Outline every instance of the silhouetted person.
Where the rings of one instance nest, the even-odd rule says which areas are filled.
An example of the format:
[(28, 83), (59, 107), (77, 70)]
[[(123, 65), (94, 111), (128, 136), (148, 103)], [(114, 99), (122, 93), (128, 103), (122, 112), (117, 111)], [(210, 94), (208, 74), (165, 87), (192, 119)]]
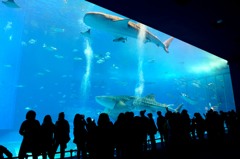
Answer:
[(239, 120), (236, 112), (232, 110), (227, 113), (226, 121), (226, 125), (228, 132), (228, 143), (231, 145), (235, 145), (239, 142), (238, 141), (237, 137), (239, 132), (238, 128), (239, 130), (238, 120)]
[[(193, 141), (196, 141), (197, 137), (196, 132), (196, 120), (195, 115), (192, 119), (191, 117), (191, 122), (190, 127), (191, 137)], [(194, 112), (194, 114), (195, 114), (195, 113)]]
[(96, 126), (95, 120), (94, 120), (90, 117), (89, 116), (86, 120), (87, 124), (86, 123), (87, 135), (87, 150), (89, 154), (89, 159), (95, 159), (96, 157), (96, 130), (97, 124)]
[(195, 118), (193, 122), (194, 122), (197, 136), (199, 141), (202, 142), (204, 141), (204, 136), (206, 128), (205, 120), (201, 115), (201, 114), (197, 112), (198, 113), (194, 113), (194, 116)]
[(36, 114), (35, 111), (32, 110), (28, 111), (26, 115), (26, 119), (21, 125), (19, 132), (23, 137), (19, 152), (19, 159), (24, 159), (25, 156), (26, 158), (27, 152), (31, 152), (33, 156), (33, 159), (37, 159), (38, 158), (38, 154), (40, 147), (39, 135), (40, 129), (40, 122), (34, 118), (36, 118)]
[(206, 113), (206, 125), (207, 137), (209, 145), (209, 147), (213, 147), (215, 148), (219, 145), (217, 144), (219, 137), (218, 137), (219, 135), (219, 130), (218, 132), (219, 128), (218, 120), (219, 116), (218, 118), (219, 115), (218, 112), (215, 111), (211, 109)]
[[(141, 155), (134, 153), (137, 151), (138, 147), (137, 148), (135, 141), (136, 143), (136, 136), (141, 138), (138, 140), (140, 143), (140, 151), (143, 152), (143, 148), (142, 146), (145, 138), (145, 134), (142, 134), (143, 131), (142, 130), (143, 128), (141, 124), (136, 124), (141, 122), (139, 118), (135, 120), (134, 113), (130, 111), (129, 112), (125, 112), (125, 117), (124, 115), (125, 120), (124, 124), (125, 134), (126, 139), (124, 139), (124, 149), (123, 158), (126, 159), (139, 158), (135, 156), (137, 155)], [(137, 126), (139, 126), (137, 131), (138, 133), (138, 135), (136, 135), (136, 131)]]
[(181, 138), (181, 142), (184, 144), (189, 144), (191, 139), (190, 132), (191, 134), (191, 120), (188, 113), (186, 109), (185, 110), (184, 108), (180, 114), (180, 124), (179, 129), (182, 136), (180, 136)]
[(43, 122), (41, 126), (41, 146), (42, 154), (42, 158), (45, 159), (47, 158), (47, 154), (50, 159), (53, 159), (54, 155), (53, 157), (53, 152), (54, 136), (54, 132), (55, 126), (50, 115), (46, 115), (43, 120)]
[(124, 159), (126, 155), (126, 149), (125, 151), (126, 145), (125, 146), (126, 140), (126, 134), (127, 136), (126, 127), (126, 118), (124, 113), (120, 113), (117, 118), (117, 119), (114, 123), (115, 140), (116, 144), (116, 158), (119, 159)]
[(60, 158), (63, 159), (65, 156), (65, 149), (67, 148), (67, 144), (70, 140), (70, 135), (69, 137), (70, 129), (69, 122), (65, 119), (65, 115), (64, 112), (60, 112), (62, 113), (59, 113), (58, 119), (55, 124), (54, 141), (55, 142), (54, 145), (54, 155), (55, 155), (59, 145), (60, 145)]
[[(141, 121), (140, 116), (134, 116), (132, 122), (132, 127), (128, 132), (130, 135), (131, 133), (130, 145), (128, 145), (132, 148), (130, 150), (132, 151), (128, 157), (128, 159), (142, 159), (146, 157), (146, 155), (143, 151), (143, 144), (144, 140), (142, 130), (142, 125)], [(128, 120), (127, 122), (129, 122)]]
[(113, 159), (114, 157), (114, 143), (113, 138), (114, 140), (113, 127), (113, 123), (111, 122), (109, 117), (108, 114), (104, 113), (101, 113), (99, 116), (97, 124), (97, 129), (96, 148), (96, 158), (99, 159)]
[(142, 131), (144, 137), (143, 148), (143, 152), (146, 152), (147, 150), (147, 138), (149, 127), (149, 118), (146, 116), (145, 115), (146, 110), (142, 110), (141, 112), (140, 110), (140, 120), (141, 120), (140, 122), (142, 123), (142, 127), (141, 131)]
[(80, 159), (80, 153), (82, 154), (82, 158), (85, 159), (86, 159), (87, 155), (86, 146), (87, 135), (87, 131), (85, 125), (86, 127), (86, 122), (84, 118), (84, 115), (80, 114), (76, 114), (74, 118), (74, 123), (73, 123), (74, 125), (73, 130), (74, 128), (73, 132), (74, 138), (73, 142), (77, 145), (77, 158)]
[(152, 152), (156, 152), (156, 144), (155, 135), (157, 132), (157, 128), (154, 120), (153, 117), (152, 113), (148, 113), (147, 115), (149, 119), (149, 124), (148, 128), (149, 126), (148, 133), (151, 144), (151, 150)]
[(13, 155), (12, 154), (7, 148), (2, 145), (0, 145), (0, 159), (4, 159), (4, 155), (8, 158), (10, 158), (11, 159)]
[(161, 111), (157, 111), (157, 115), (158, 115), (156, 124), (160, 135), (161, 144), (164, 145), (165, 140), (166, 142), (166, 137), (165, 133), (166, 135), (165, 131), (167, 131), (164, 129), (168, 129), (166, 127), (167, 122), (166, 124), (166, 120), (164, 116), (163, 116)]

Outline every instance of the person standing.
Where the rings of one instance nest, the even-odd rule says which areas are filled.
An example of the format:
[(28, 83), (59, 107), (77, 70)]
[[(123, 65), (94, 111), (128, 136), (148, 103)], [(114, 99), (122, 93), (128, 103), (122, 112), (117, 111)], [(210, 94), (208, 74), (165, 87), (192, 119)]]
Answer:
[(164, 147), (164, 143), (167, 142), (166, 135), (167, 137), (166, 133), (167, 129), (167, 125), (166, 121), (167, 123), (165, 116), (163, 116), (161, 111), (157, 111), (157, 121), (156, 123), (160, 136), (161, 143)]
[(85, 159), (86, 159), (87, 155), (86, 144), (87, 137), (86, 122), (84, 118), (85, 118), (84, 115), (80, 114), (77, 113), (74, 118), (74, 130), (73, 132), (74, 138), (73, 142), (76, 144), (77, 148), (77, 158), (80, 159), (80, 153), (82, 154), (82, 158)]
[(147, 115), (149, 119), (149, 123), (147, 124), (149, 124), (148, 129), (149, 127), (148, 131), (148, 135), (151, 143), (151, 150), (154, 154), (156, 151), (156, 142), (155, 135), (157, 132), (157, 127), (153, 118), (153, 117), (152, 113), (148, 113)]
[(39, 138), (40, 126), (40, 122), (34, 118), (36, 118), (36, 112), (32, 110), (29, 110), (26, 115), (26, 120), (21, 124), (19, 132), (23, 137), (23, 139), (20, 148), (18, 157), (20, 158), (18, 159), (24, 159), (25, 156), (26, 158), (27, 152), (31, 152), (33, 156), (33, 159), (37, 159), (39, 154), (40, 144)]
[(47, 159), (47, 155), (49, 158), (49, 159), (53, 159), (53, 153), (54, 133), (55, 126), (50, 115), (46, 115), (43, 120), (43, 122), (41, 126), (41, 145), (42, 157), (43, 159)]
[(63, 159), (64, 159), (65, 155), (65, 149), (67, 148), (67, 144), (70, 140), (70, 136), (69, 135), (70, 131), (70, 127), (69, 122), (65, 119), (65, 115), (64, 112), (60, 112), (58, 118), (58, 119), (55, 124), (54, 139), (54, 155), (52, 156), (55, 156), (57, 150), (60, 144), (60, 158)]

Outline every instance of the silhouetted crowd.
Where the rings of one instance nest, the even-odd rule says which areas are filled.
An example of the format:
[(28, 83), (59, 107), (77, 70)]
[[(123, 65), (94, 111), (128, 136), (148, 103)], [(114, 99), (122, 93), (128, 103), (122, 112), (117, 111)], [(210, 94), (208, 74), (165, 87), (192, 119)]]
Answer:
[[(172, 155), (181, 154), (176, 150), (181, 150), (182, 156), (186, 153), (202, 153), (198, 150), (204, 146), (204, 150), (219, 150), (225, 150), (225, 148), (230, 148), (234, 149), (240, 146), (240, 115), (234, 111), (223, 112), (223, 111), (218, 112), (211, 109), (205, 114), (195, 113), (192, 119), (184, 108), (181, 112), (173, 112), (168, 110), (164, 116), (161, 111), (156, 111), (157, 117), (155, 121), (153, 118), (153, 113), (146, 114), (146, 110), (140, 111), (138, 116), (131, 112), (120, 113), (115, 122), (111, 121), (107, 113), (100, 113), (97, 123), (90, 117), (85, 118), (84, 114), (75, 114), (73, 122), (73, 141), (76, 145), (77, 149), (77, 158), (88, 159), (134, 159), (132, 158), (144, 159), (149, 152), (154, 156), (158, 151), (155, 134), (160, 133), (160, 146)], [(59, 113), (58, 119), (54, 124), (50, 115), (46, 115), (43, 120), (42, 125), (36, 118), (36, 112), (31, 110), (26, 113), (26, 120), (22, 122), (19, 132), (23, 137), (19, 152), (18, 159), (25, 159), (28, 152), (32, 153), (32, 158), (37, 159), (40, 154), (43, 159), (54, 159), (58, 147), (60, 147), (60, 158), (63, 159), (65, 156), (65, 150), (70, 139), (70, 128), (69, 123), (65, 118), (64, 112)], [(4, 158), (4, 153), (8, 158), (12, 158), (12, 153), (5, 147), (0, 144), (0, 159)]]

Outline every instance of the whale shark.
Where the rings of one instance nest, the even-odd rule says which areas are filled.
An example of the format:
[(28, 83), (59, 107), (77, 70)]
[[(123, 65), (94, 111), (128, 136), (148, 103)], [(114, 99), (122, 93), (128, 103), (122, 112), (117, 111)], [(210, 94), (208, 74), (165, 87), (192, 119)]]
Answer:
[[(88, 12), (84, 15), (83, 20), (83, 22), (91, 28), (93, 28), (112, 33), (116, 38), (117, 39), (126, 39), (126, 37), (130, 37), (138, 39), (139, 34), (141, 27), (142, 26), (138, 23), (131, 22), (129, 18), (123, 18), (116, 16), (99, 12)], [(162, 47), (166, 52), (167, 53), (169, 52), (168, 48), (173, 39), (173, 37), (171, 37), (165, 41), (164, 42), (160, 41), (160, 39), (152, 33), (149, 31), (145, 29), (145, 34), (144, 43), (146, 43), (150, 42), (155, 44), (159, 47)], [(89, 29), (86, 33), (90, 33)], [(118, 40), (114, 40), (112, 41), (116, 41)]]
[(129, 111), (137, 111), (146, 110), (151, 112), (155, 112), (160, 111), (163, 113), (165, 113), (168, 109), (168, 111), (179, 112), (181, 109), (183, 105), (184, 104), (180, 104), (177, 108), (174, 109), (170, 107), (173, 104), (168, 104), (160, 103), (155, 100), (155, 98), (154, 94), (150, 94), (144, 97), (130, 96), (125, 95), (115, 96), (96, 96), (95, 99), (97, 103), (101, 105), (106, 109), (103, 111), (107, 113), (111, 116), (115, 118), (117, 117), (119, 113), (123, 113)]

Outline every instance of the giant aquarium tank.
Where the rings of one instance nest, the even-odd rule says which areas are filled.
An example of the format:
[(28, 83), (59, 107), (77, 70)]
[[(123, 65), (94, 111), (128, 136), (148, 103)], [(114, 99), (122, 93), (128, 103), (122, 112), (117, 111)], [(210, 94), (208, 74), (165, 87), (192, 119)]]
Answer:
[[(0, 143), (9, 149), (17, 157), (22, 137), (18, 132), (28, 110), (34, 110), (37, 114), (36, 118), (42, 123), (44, 116), (48, 114), (52, 116), (53, 122), (57, 121), (58, 114), (63, 111), (72, 128), (74, 115), (79, 113), (97, 120), (100, 112), (108, 112), (113, 123), (120, 112), (132, 111), (138, 116), (140, 110), (152, 112), (156, 120), (156, 111), (160, 110), (164, 113), (167, 107), (173, 111), (180, 111), (186, 108), (191, 118), (195, 112), (205, 113), (210, 109), (217, 111), (224, 111), (235, 110), (235, 106), (229, 69), (228, 61), (164, 33), (124, 16), (82, 0), (73, 1), (69, 0), (53, 0), (49, 1), (41, 0), (22, 0), (6, 1), (0, 3), (0, 127)], [(72, 140), (68, 144), (67, 150), (76, 148)], [(71, 128), (70, 136), (74, 136)]]

